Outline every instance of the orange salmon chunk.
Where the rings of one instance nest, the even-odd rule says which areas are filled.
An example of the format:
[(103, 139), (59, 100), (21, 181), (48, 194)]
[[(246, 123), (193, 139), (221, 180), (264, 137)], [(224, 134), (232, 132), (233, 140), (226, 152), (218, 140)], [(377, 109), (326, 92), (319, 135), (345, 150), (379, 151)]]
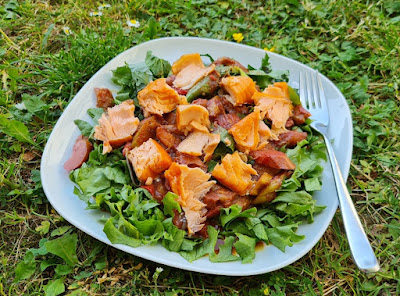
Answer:
[(164, 148), (153, 139), (149, 139), (141, 145), (129, 151), (128, 156), (129, 161), (131, 162), (134, 169), (136, 175), (141, 182), (147, 185), (151, 184), (153, 179), (157, 177), (161, 173), (168, 169), (172, 162), (172, 160), (170, 156)]
[(182, 100), (176, 91), (167, 84), (165, 78), (161, 78), (151, 82), (143, 89), (138, 93), (138, 99), (139, 103), (144, 109), (147, 113), (161, 115), (173, 111), (176, 107)]
[(257, 173), (250, 164), (246, 164), (240, 157), (239, 152), (236, 151), (232, 154), (227, 154), (222, 160), (221, 164), (216, 165), (212, 172), (212, 176), (217, 179), (220, 183), (224, 185), (230, 189), (235, 191), (241, 195), (246, 195), (251, 188), (254, 183), (251, 178), (251, 175), (257, 175)]
[(112, 146), (118, 147), (131, 140), (133, 135), (137, 128), (139, 124), (139, 119), (134, 116), (135, 104), (134, 106), (133, 100), (127, 100), (116, 106), (107, 109), (107, 112), (104, 112), (98, 122), (100, 123), (95, 128), (94, 137), (95, 139), (103, 141), (103, 154), (107, 153), (112, 151)]
[(243, 152), (247, 153), (252, 150), (256, 149), (260, 141), (259, 131), (260, 119), (260, 111), (257, 109), (250, 114), (245, 117), (238, 122), (229, 129), (229, 133), (233, 136), (238, 149)]
[(176, 125), (178, 130), (184, 132), (186, 136), (189, 132), (198, 131), (208, 133), (210, 125), (209, 114), (206, 108), (202, 106), (198, 105), (180, 105), (177, 107), (176, 118)]
[(169, 182), (172, 191), (179, 196), (177, 200), (181, 206), (185, 213), (188, 226), (188, 230), (189, 234), (193, 234), (199, 231), (203, 228), (206, 217), (204, 216), (207, 211), (206, 206), (202, 201), (203, 196), (205, 195), (216, 182), (217, 181), (209, 181), (211, 175), (198, 168), (191, 168), (186, 165), (183, 165), (173, 162), (167, 171), (164, 172), (165, 177)]
[(231, 77), (226, 77), (221, 80), (221, 84), (224, 89), (230, 94), (227, 98), (232, 104), (236, 106), (240, 105), (253, 103), (252, 96), (256, 90), (255, 83), (250, 77), (246, 76), (229, 76)]
[(193, 54), (188, 54), (184, 55), (172, 65), (172, 72), (176, 77), (173, 83), (174, 87), (182, 89), (187, 90), (193, 87), (196, 83), (209, 74), (215, 69), (214, 63), (207, 67), (206, 68), (201, 59), (200, 54), (195, 53)]

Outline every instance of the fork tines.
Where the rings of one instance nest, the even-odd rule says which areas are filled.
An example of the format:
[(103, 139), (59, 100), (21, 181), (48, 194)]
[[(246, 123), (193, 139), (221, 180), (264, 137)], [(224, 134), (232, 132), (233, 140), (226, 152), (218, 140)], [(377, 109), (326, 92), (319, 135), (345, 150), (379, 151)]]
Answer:
[(304, 72), (300, 72), (299, 83), (300, 98), (303, 106), (307, 109), (326, 108), (326, 100), (322, 85), (322, 84), (319, 72), (314, 70)]

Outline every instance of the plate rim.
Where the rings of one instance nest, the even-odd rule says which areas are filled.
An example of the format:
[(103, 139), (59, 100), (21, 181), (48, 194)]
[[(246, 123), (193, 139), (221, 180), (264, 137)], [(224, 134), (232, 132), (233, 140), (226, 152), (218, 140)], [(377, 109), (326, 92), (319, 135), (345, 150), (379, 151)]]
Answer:
[[(276, 53), (268, 52), (256, 47), (224, 40), (198, 37), (163, 37), (144, 42), (134, 46), (118, 54), (103, 66), (88, 80), (85, 83), (70, 102), (58, 119), (47, 140), (45, 148), (42, 155), (40, 172), (43, 190), (52, 207), (66, 220), (77, 228), (96, 239), (101, 241), (106, 244), (132, 255), (161, 264), (184, 270), (199, 272), (207, 274), (223, 275), (230, 276), (247, 276), (271, 272), (282, 268), (297, 261), (314, 248), (316, 244), (322, 237), (331, 223), (338, 206), (338, 199), (336, 202), (328, 216), (326, 226), (322, 227), (321, 235), (314, 236), (309, 242), (310, 247), (305, 248), (295, 256), (289, 258), (273, 268), (260, 270), (253, 272), (246, 272), (234, 271), (221, 273), (216, 270), (215, 271), (210, 268), (198, 267), (189, 262), (184, 267), (179, 263), (174, 263), (171, 259), (167, 260), (161, 257), (146, 256), (135, 254), (129, 251), (134, 248), (119, 244), (112, 244), (108, 239), (104, 239), (98, 236), (88, 228), (76, 224), (74, 220), (69, 219), (68, 215), (61, 215), (64, 211), (56, 205), (54, 205), (48, 195), (49, 191), (47, 185), (48, 178), (42, 169), (46, 167), (45, 161), (50, 149), (48, 143), (50, 143), (53, 136), (61, 123), (60, 118), (74, 105), (73, 102), (85, 89), (85, 85), (96, 79), (98, 75), (102, 74), (103, 69), (127, 52), (136, 48), (159, 42), (178, 40), (199, 40), (209, 42), (218, 43), (222, 45), (235, 46), (239, 48), (256, 49), (264, 52), (271, 56), (277, 56), (279, 59), (288, 60), (308, 69), (315, 70), (309, 66), (293, 59)], [(349, 123), (350, 136), (349, 151), (345, 160), (341, 165), (343, 176), (346, 180), (348, 176), (351, 163), (353, 148), (353, 124), (351, 119)], [(346, 103), (344, 112), (348, 118), (352, 119), (349, 106), (345, 98), (336, 85), (328, 78), (325, 75), (321, 74), (337, 91)], [(222, 264), (220, 263), (214, 263), (210, 262), (210, 264)]]

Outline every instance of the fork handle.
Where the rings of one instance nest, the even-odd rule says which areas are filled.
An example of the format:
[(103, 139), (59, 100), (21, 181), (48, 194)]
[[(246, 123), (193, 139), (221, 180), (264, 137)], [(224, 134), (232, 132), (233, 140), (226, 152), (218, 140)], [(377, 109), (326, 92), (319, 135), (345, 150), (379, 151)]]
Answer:
[(346, 233), (352, 256), (358, 268), (365, 272), (375, 272), (379, 271), (379, 264), (377, 259), (365, 233), (349, 193), (342, 175), (333, 149), (328, 138), (324, 135), (323, 135), (330, 159), (339, 200), (339, 203)]

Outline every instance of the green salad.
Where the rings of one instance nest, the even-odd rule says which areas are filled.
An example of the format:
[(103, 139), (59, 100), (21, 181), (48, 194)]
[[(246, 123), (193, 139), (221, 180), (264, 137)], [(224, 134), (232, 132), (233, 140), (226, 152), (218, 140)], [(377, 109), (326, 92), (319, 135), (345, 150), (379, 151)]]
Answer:
[[(100, 86), (96, 89), (97, 107), (87, 110), (92, 119), (91, 123), (80, 120), (75, 121), (82, 134), (76, 141), (71, 157), (64, 166), (70, 173), (70, 178), (75, 185), (74, 194), (87, 203), (87, 210), (104, 210), (104, 232), (112, 243), (136, 247), (149, 244), (162, 244), (167, 250), (178, 253), (190, 262), (207, 255), (211, 262), (239, 261), (250, 264), (256, 255), (256, 244), (273, 245), (282, 251), (306, 237), (295, 233), (301, 223), (313, 223), (314, 217), (326, 207), (313, 200), (313, 192), (321, 190), (322, 162), (326, 160), (325, 147), (319, 135), (311, 131), (309, 114), (301, 105), (296, 91), (288, 85), (288, 71), (275, 71), (270, 68), (267, 54), (262, 60), (260, 68), (245, 67), (238, 61), (225, 57), (214, 60), (210, 55), (186, 54), (172, 64), (148, 52), (145, 61), (135, 64), (127, 64), (114, 70), (112, 80), (120, 89), (115, 95)], [(211, 60), (205, 65), (202, 60)]]

